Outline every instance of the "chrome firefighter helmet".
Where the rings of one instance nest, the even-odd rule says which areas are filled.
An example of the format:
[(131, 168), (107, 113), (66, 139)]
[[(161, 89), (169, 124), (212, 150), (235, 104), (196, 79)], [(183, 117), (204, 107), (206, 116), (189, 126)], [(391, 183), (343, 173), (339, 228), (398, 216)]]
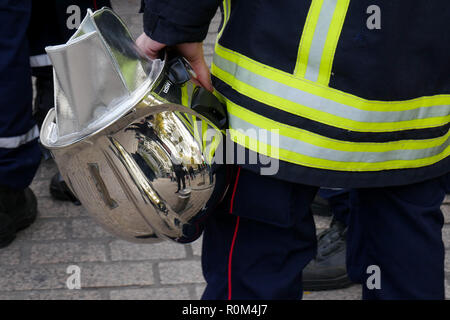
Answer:
[(170, 239), (181, 243), (190, 242), (198, 238), (202, 231), (202, 224), (226, 189), (225, 180), (214, 165), (214, 156), (223, 138), (221, 130), (226, 123), (226, 115), (223, 107), (211, 93), (194, 85), (191, 79), (192, 70), (183, 58), (169, 58), (150, 60), (140, 53), (125, 25), (111, 9), (105, 8), (94, 12), (89, 11), (79, 28), (66, 44), (46, 48), (54, 67), (55, 107), (48, 113), (41, 130), (41, 143), (50, 150), (65, 181), (92, 217), (106, 229), (122, 239), (134, 242), (156, 242), (162, 239)]

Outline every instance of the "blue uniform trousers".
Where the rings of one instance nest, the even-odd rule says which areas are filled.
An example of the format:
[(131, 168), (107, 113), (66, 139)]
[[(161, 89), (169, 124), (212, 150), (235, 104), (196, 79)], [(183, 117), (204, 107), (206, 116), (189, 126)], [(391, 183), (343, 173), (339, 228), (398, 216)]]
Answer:
[[(202, 299), (298, 299), (302, 297), (302, 270), (316, 254), (316, 233), (310, 206), (318, 187), (290, 183), (259, 175), (241, 169), (228, 195), (207, 222), (203, 237), (202, 267), (207, 284)], [(444, 297), (444, 249), (441, 232), (444, 220), (439, 209), (444, 196), (444, 177), (412, 185), (399, 187), (362, 189), (353, 190), (350, 199), (351, 213), (349, 231), (348, 265), (352, 280), (363, 282), (363, 298), (392, 299), (440, 299)], [(372, 273), (366, 274), (369, 265), (376, 265), (380, 268), (381, 289), (370, 290), (364, 285)]]
[(38, 144), (38, 130), (32, 118), (32, 95), (31, 74), (29, 62), (29, 53), (26, 33), (31, 11), (31, 0), (0, 0), (0, 187), (6, 187), (20, 189), (27, 187), (31, 182), (39, 164), (41, 155)]
[[(363, 299), (444, 299), (445, 295), (444, 280), (444, 264), (445, 250), (442, 238), (442, 229), (444, 221), (440, 207), (445, 196), (447, 175), (442, 177), (407, 186), (366, 189), (355, 189), (350, 191), (350, 214), (347, 235), (347, 272), (352, 281), (362, 283)], [(372, 280), (373, 271), (367, 270), (371, 266), (379, 266), (381, 289), (369, 289), (366, 284)]]
[(331, 215), (332, 213), (334, 219), (348, 226), (349, 220), (349, 193), (350, 189), (333, 189), (321, 188), (318, 192), (320, 196), (328, 201), (331, 211)]
[(445, 182), (445, 189), (447, 194), (450, 194), (450, 173), (444, 178)]

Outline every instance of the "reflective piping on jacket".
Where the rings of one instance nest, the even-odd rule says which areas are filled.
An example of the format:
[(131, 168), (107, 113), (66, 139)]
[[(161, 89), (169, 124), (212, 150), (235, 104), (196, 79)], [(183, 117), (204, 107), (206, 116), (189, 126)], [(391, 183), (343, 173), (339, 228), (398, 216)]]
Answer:
[[(200, 132), (198, 127), (197, 118), (195, 115), (191, 115), (193, 128), (194, 132), (194, 136), (195, 140), (199, 143), (200, 146), (202, 146), (202, 138), (200, 136)], [(201, 119), (200, 120), (201, 122)]]
[(331, 74), (336, 50), (340, 37), (345, 19), (347, 15), (348, 8), (351, 0), (338, 0), (337, 6), (333, 16), (325, 44), (323, 50), (318, 79), (317, 81), (322, 84), (328, 86), (330, 81)]
[[(238, 118), (255, 126), (267, 130), (278, 130), (280, 135), (292, 138), (296, 140), (303, 141), (309, 144), (324, 148), (329, 148), (331, 144), (333, 150), (352, 152), (360, 152), (360, 151), (377, 153), (386, 152), (402, 149), (412, 150), (436, 147), (440, 146), (445, 143), (450, 135), (450, 132), (437, 138), (414, 140), (405, 140), (385, 142), (358, 142), (344, 141), (323, 136), (306, 130), (280, 123), (255, 113), (240, 106), (228, 99), (226, 99), (227, 110), (230, 116)], [(237, 130), (241, 127), (231, 127)]]
[(296, 77), (302, 77), (315, 82), (319, 82), (327, 86), (330, 78), (332, 63), (333, 65), (335, 51), (345, 18), (350, 0), (313, 0), (310, 7), (300, 43), (297, 63), (294, 73)]
[(294, 76), (304, 78), (308, 65), (308, 60), (316, 28), (319, 18), (324, 0), (312, 0), (310, 8), (306, 19), (301, 38), (297, 58), (297, 62), (294, 71)]
[(0, 137), (0, 148), (11, 149), (17, 148), (39, 137), (39, 130), (36, 124), (35, 126), (31, 128), (28, 132), (24, 134), (19, 136), (9, 137)]
[(230, 16), (231, 8), (231, 0), (223, 0), (222, 6), (223, 8), (223, 24), (221, 29), (218, 34), (217, 38), (218, 40), (221, 36), (225, 28)]
[(235, 142), (251, 150), (273, 158), (278, 158), (282, 160), (316, 168), (344, 171), (373, 171), (406, 168), (414, 168), (434, 164), (450, 155), (450, 131), (445, 135), (438, 138), (422, 140), (408, 140), (384, 143), (358, 143), (336, 140), (325, 137), (300, 129), (280, 124), (243, 108), (226, 99), (229, 116), (231, 138)]
[(212, 67), (213, 74), (240, 93), (253, 99), (279, 109), (316, 121), (348, 130), (366, 132), (389, 132), (414, 129), (436, 127), (447, 124), (450, 119), (450, 95), (427, 97), (406, 101), (386, 102), (365, 100), (328, 87), (321, 86), (303, 79), (296, 79), (291, 75), (286, 78), (287, 74), (275, 69), (266, 66), (262, 67), (244, 56), (235, 53), (231, 54), (217, 44)]
[(32, 67), (36, 67), (51, 66), (52, 64), (47, 54), (42, 54), (40, 55), (31, 56), (30, 59), (30, 66)]
[(323, 54), (323, 52), (329, 29), (330, 29), (331, 21), (337, 4), (337, 0), (324, 0), (323, 2), (322, 9), (319, 16), (315, 30), (309, 53), (308, 62), (307, 68), (304, 77), (309, 80), (313, 81), (317, 81), (319, 76), (319, 72)]

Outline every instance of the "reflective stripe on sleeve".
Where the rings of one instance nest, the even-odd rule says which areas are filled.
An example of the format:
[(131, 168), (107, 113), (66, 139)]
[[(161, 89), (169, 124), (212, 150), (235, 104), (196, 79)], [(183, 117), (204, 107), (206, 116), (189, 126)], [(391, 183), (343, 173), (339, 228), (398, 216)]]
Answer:
[(26, 133), (22, 135), (18, 136), (10, 137), (0, 137), (0, 148), (11, 149), (17, 148), (39, 137), (39, 130), (36, 124), (35, 126)]
[(41, 55), (31, 56), (30, 59), (30, 66), (32, 67), (36, 67), (51, 66), (52, 64), (47, 54), (43, 54)]

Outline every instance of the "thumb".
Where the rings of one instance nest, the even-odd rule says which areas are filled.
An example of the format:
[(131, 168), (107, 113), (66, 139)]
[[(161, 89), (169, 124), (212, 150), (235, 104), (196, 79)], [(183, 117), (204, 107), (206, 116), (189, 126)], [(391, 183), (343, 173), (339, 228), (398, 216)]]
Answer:
[(189, 62), (192, 68), (196, 74), (196, 78), (193, 79), (194, 82), (199, 85), (212, 92), (213, 88), (209, 69), (204, 58), (203, 49), (202, 43), (185, 43), (177, 45), (177, 49), (182, 56)]

